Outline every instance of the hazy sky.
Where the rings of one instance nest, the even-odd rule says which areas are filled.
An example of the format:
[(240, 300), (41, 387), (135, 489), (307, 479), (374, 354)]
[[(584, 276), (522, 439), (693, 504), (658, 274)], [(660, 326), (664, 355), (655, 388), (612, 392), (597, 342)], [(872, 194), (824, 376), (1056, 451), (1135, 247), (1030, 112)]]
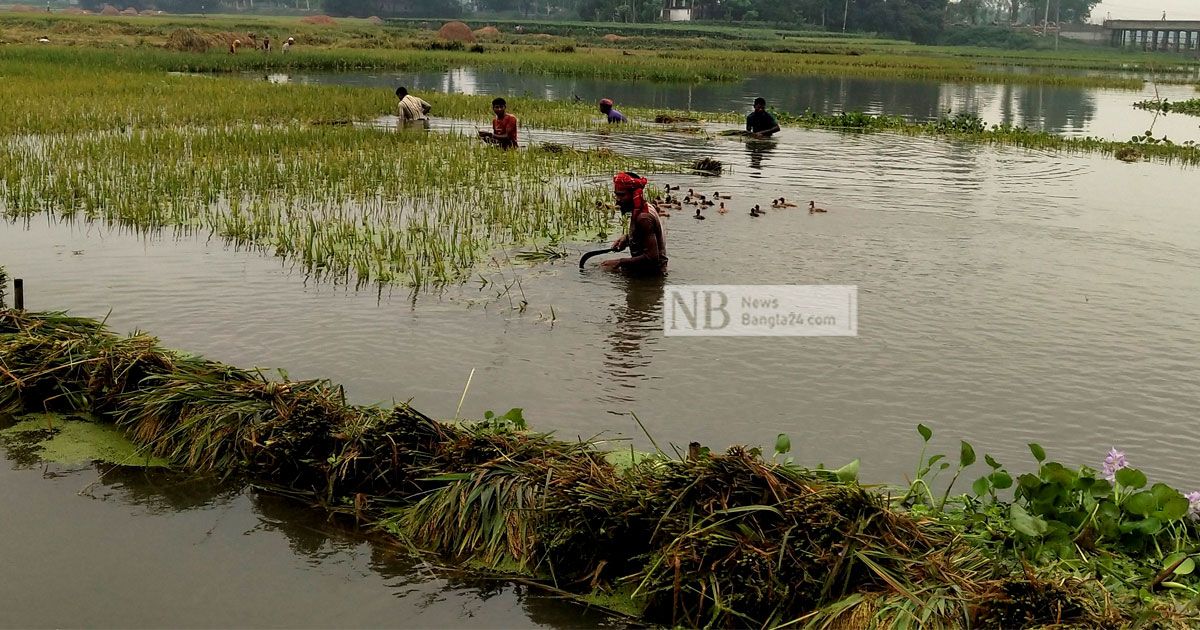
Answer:
[(1107, 13), (1111, 13), (1112, 19), (1158, 19), (1162, 17), (1162, 12), (1166, 10), (1168, 20), (1174, 19), (1187, 20), (1200, 20), (1200, 0), (1106, 0), (1095, 7), (1091, 15), (1091, 22), (1099, 23), (1103, 21)]

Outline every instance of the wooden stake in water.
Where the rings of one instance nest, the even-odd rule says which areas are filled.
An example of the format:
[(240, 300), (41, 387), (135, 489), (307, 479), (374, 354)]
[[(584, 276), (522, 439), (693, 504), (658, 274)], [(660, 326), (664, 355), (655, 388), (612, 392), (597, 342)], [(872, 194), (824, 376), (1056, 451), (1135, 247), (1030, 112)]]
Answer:
[(14, 308), (17, 310), (24, 310), (23, 279), (18, 278), (14, 280)]
[(472, 379), (476, 368), (472, 368), (465, 386), (464, 390), (457, 407), (456, 412), (455, 419), (457, 420), (461, 411), (461, 407), (464, 401), (468, 391)]

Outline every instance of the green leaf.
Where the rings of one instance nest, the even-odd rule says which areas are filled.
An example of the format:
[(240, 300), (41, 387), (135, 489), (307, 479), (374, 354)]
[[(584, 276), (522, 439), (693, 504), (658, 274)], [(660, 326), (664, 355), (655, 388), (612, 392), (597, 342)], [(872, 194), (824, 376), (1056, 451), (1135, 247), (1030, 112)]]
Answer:
[(1002, 467), (1002, 465), (989, 455), (985, 454), (984, 458), (987, 465), (994, 469), (998, 469)]
[(856, 480), (857, 478), (860, 466), (860, 459), (854, 459), (853, 461), (838, 469), (834, 472), (838, 480), (844, 482), (851, 482)]
[(789, 452), (791, 448), (790, 438), (784, 433), (778, 434), (774, 449), (775, 449), (775, 454), (784, 454)]
[(1048, 528), (1047, 522), (1039, 517), (1030, 515), (1024, 508), (1017, 504), (1012, 504), (1010, 511), (1010, 520), (1014, 529), (1020, 533), (1033, 538), (1040, 538), (1047, 532)]
[(495, 415), (493, 411), (489, 410), (488, 410), (484, 412), (484, 419), (489, 420), (491, 420)]
[(1137, 523), (1136, 529), (1142, 533), (1151, 536), (1159, 533), (1162, 529), (1162, 522), (1158, 519), (1154, 517), (1148, 517)]
[(1162, 508), (1160, 512), (1155, 515), (1168, 522), (1181, 520), (1188, 514), (1190, 506), (1189, 500), (1176, 492), (1176, 496), (1168, 498), (1165, 502), (1159, 502)]
[(1013, 484), (1013, 479), (1007, 472), (998, 470), (989, 475), (989, 479), (993, 487), (999, 490), (1010, 488)]
[(1139, 470), (1132, 468), (1119, 469), (1115, 474), (1116, 482), (1122, 486), (1129, 489), (1139, 489), (1145, 486), (1147, 482), (1146, 476)]
[(976, 459), (975, 453), (971, 445), (965, 441), (961, 441), (960, 452), (960, 467), (965, 468), (975, 463)]
[(1145, 516), (1153, 512), (1157, 509), (1158, 503), (1152, 493), (1144, 491), (1129, 496), (1124, 501), (1123, 506), (1126, 511), (1135, 514)]
[(1162, 483), (1156, 483), (1149, 489), (1159, 503), (1161, 505), (1170, 499), (1176, 496), (1182, 496), (1174, 488)]
[(945, 458), (945, 455), (941, 454), (937, 454), (930, 457), (928, 461), (928, 466), (931, 467), (939, 461)]
[(991, 485), (987, 477), (981, 477), (972, 484), (972, 490), (977, 497), (982, 497), (988, 493), (991, 487)]
[(932, 430), (928, 427), (922, 424), (918, 424), (917, 428), (918, 432), (922, 437), (924, 442), (928, 442), (932, 436)]
[(1028, 446), (1034, 458), (1040, 463), (1046, 460), (1046, 454), (1043, 448), (1039, 444), (1035, 443), (1029, 443)]
[(1174, 569), (1174, 574), (1179, 575), (1188, 575), (1192, 574), (1196, 567), (1194, 559), (1189, 557), (1182, 562), (1179, 566)]

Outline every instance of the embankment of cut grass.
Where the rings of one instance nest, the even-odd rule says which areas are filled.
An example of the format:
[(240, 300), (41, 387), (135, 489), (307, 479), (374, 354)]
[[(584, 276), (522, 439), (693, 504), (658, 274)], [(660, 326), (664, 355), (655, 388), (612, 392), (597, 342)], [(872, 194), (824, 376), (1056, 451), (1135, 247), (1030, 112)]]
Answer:
[[(351, 517), (414, 550), (494, 568), (634, 612), (650, 623), (691, 626), (754, 627), (1117, 627), (1140, 622), (1155, 627), (1187, 627), (1200, 621), (1194, 606), (1197, 530), (1184, 497), (1165, 485), (1129, 495), (1148, 482), (1134, 470), (1119, 471), (1115, 487), (1085, 467), (1077, 473), (1046, 459), (1040, 447), (1031, 445), (1041, 471), (1020, 477), (1020, 488), (1054, 488), (1097, 506), (1074, 540), (1063, 546), (1045, 518), (1069, 520), (1070, 507), (1055, 494), (1029, 491), (1010, 502), (996, 496), (993, 488), (1011, 487), (1014, 479), (989, 457), (990, 474), (973, 484), (974, 496), (924, 500), (917, 483), (899, 500), (857, 483), (851, 466), (838, 472), (806, 469), (737, 445), (717, 454), (695, 444), (678, 460), (660, 453), (617, 468), (596, 445), (527, 431), (519, 412), (477, 423), (440, 423), (403, 404), (390, 408), (349, 405), (340, 387), (326, 380), (290, 381), (163, 349), (150, 335), (114, 336), (99, 321), (55, 315), (0, 310), (0, 413), (86, 411), (121, 430), (144, 454), (164, 458), (183, 471), (218, 475), (307, 500), (332, 514)], [(970, 469), (976, 457), (964, 442), (958, 470)], [(1141, 516), (1165, 501), (1162, 516)], [(918, 480), (941, 459), (933, 456)]]

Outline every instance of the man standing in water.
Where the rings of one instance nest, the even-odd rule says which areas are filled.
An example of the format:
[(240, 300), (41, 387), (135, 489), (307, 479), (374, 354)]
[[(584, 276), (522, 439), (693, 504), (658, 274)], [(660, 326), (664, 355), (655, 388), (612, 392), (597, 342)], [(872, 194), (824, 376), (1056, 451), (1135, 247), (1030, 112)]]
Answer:
[(492, 121), (493, 127), (493, 132), (479, 131), (480, 137), (486, 142), (495, 144), (505, 149), (518, 147), (518, 121), (516, 117), (507, 113), (505, 99), (498, 97), (493, 100), (492, 107), (496, 118)]
[(618, 206), (623, 214), (630, 214), (630, 232), (613, 242), (613, 248), (617, 251), (629, 246), (631, 257), (604, 261), (601, 265), (605, 269), (624, 272), (629, 274), (663, 276), (667, 271), (666, 246), (662, 224), (655, 208), (643, 199), (643, 189), (649, 181), (631, 172), (621, 172), (614, 177), (613, 184)]
[(753, 112), (746, 117), (746, 131), (755, 137), (764, 138), (768, 137), (780, 131), (780, 127), (775, 119), (770, 113), (766, 111), (766, 102), (764, 98), (758, 96), (753, 103)]
[(395, 94), (399, 100), (398, 105), (399, 119), (401, 128), (420, 126), (428, 129), (428, 120), (427, 115), (432, 107), (429, 103), (418, 97), (409, 94), (405, 86), (401, 86), (396, 89)]

